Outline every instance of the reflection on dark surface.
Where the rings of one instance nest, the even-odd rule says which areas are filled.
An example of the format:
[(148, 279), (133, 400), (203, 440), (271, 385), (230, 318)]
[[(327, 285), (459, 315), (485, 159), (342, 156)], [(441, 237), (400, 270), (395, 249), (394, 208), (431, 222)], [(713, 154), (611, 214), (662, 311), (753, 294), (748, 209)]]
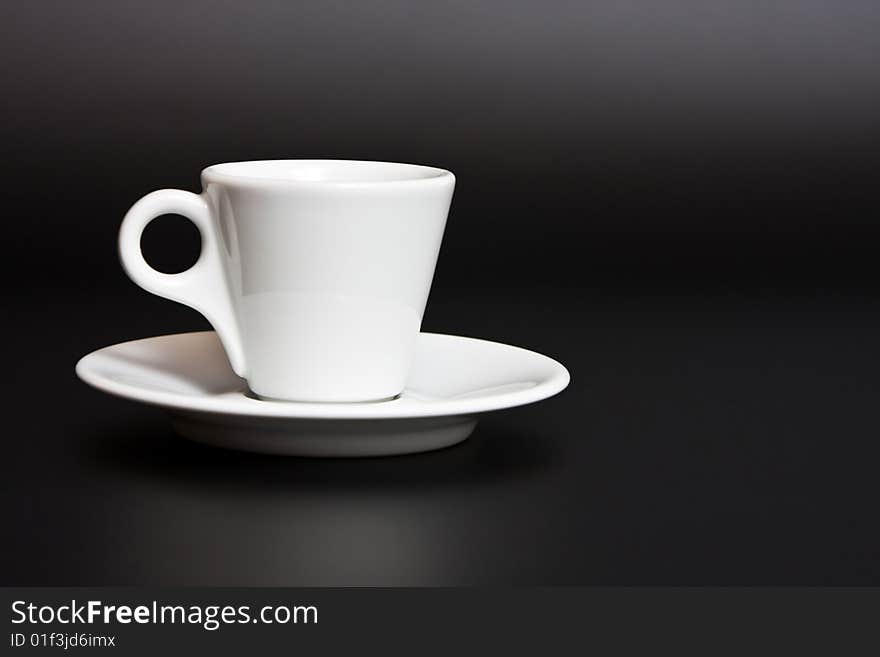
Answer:
[(221, 486), (226, 492), (240, 488), (254, 492), (301, 488), (368, 491), (391, 490), (396, 487), (429, 489), (444, 486), (459, 486), (521, 476), (549, 466), (551, 445), (537, 439), (505, 433), (494, 427), (485, 430), (481, 425), (474, 438), (460, 446), (433, 452), (428, 455), (409, 455), (372, 459), (344, 458), (340, 459), (290, 458), (211, 448), (179, 438), (170, 431), (158, 435), (139, 433), (129, 428), (97, 435), (83, 444), (84, 460), (94, 467), (118, 471), (179, 485)]
[[(532, 436), (490, 427), (460, 446), (428, 454), (379, 459), (301, 459), (267, 456), (208, 448), (179, 438), (155, 423), (139, 431), (123, 427), (90, 436), (82, 441), (80, 460), (89, 478), (127, 481), (123, 494), (131, 501), (117, 530), (126, 550), (120, 554), (118, 543), (89, 556), (99, 562), (102, 573), (114, 573), (124, 581), (170, 581), (316, 585), (339, 584), (358, 585), (456, 581), (463, 574), (458, 563), (468, 554), (468, 533), (480, 531), (480, 522), (469, 499), (489, 487), (525, 481), (537, 471), (553, 468), (552, 446)], [(451, 518), (466, 527), (449, 527)]]

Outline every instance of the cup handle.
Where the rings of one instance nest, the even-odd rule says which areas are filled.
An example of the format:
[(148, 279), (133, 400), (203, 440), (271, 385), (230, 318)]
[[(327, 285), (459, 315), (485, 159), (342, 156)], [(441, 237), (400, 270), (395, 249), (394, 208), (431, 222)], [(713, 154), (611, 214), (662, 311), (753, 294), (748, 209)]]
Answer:
[[(123, 267), (132, 280), (147, 291), (192, 307), (206, 317), (218, 334), (235, 374), (246, 377), (246, 368), (238, 324), (233, 308), (231, 292), (223, 264), (218, 229), (204, 196), (181, 190), (163, 189), (148, 194), (134, 204), (123, 219), (118, 238), (119, 253)], [(141, 248), (141, 235), (146, 226), (158, 216), (171, 213), (183, 215), (195, 224), (201, 234), (202, 246), (199, 258), (191, 268), (176, 274), (165, 274), (154, 269), (144, 260)]]

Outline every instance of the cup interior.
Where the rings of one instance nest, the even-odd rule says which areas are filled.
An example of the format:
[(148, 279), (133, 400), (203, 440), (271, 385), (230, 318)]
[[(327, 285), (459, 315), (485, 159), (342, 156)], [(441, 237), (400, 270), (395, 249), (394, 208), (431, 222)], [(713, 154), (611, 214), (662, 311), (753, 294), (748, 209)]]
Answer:
[(228, 180), (240, 179), (244, 181), (263, 180), (316, 183), (375, 183), (423, 180), (452, 175), (447, 171), (433, 167), (420, 165), (386, 162), (347, 160), (264, 160), (226, 163), (211, 166), (205, 169), (203, 173), (206, 177)]

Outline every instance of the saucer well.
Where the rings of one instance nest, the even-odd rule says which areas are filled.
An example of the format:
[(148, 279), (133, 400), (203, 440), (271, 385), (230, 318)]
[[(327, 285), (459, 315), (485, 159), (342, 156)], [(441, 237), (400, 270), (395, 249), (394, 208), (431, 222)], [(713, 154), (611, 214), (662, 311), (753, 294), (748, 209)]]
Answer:
[(472, 338), (426, 333), (420, 334), (406, 390), (394, 400), (365, 403), (305, 403), (261, 400), (250, 394), (244, 380), (234, 374), (214, 331), (162, 336), (127, 342), (100, 349), (82, 358), (75, 367), (79, 378), (103, 392), (165, 408), (176, 431), (184, 437), (214, 446), (265, 453), (328, 457), (376, 456), (419, 452), (446, 447), (462, 441), (473, 432), (480, 413), (529, 404), (557, 394), (569, 384), (569, 373), (559, 362), (540, 354), (508, 345)]

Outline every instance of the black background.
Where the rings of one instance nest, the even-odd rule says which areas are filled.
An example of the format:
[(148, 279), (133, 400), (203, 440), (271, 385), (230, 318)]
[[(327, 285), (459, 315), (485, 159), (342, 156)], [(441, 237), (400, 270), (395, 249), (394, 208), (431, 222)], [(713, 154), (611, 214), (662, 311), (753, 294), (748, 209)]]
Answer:
[[(0, 10), (0, 131), (4, 150), (5, 418), (3, 583), (11, 584), (880, 584), (877, 463), (880, 313), (876, 179), (880, 173), (880, 10), (871, 2), (610, 2), (117, 2), (6, 2)], [(536, 349), (566, 363), (574, 377), (567, 392), (543, 404), (488, 416), (468, 443), (435, 454), (361, 461), (279, 459), (210, 450), (177, 440), (161, 413), (88, 390), (72, 374), (77, 357), (117, 341), (207, 327), (194, 311), (148, 295), (126, 280), (115, 255), (116, 229), (126, 209), (146, 192), (167, 186), (197, 191), (199, 170), (218, 161), (290, 157), (381, 159), (437, 165), (454, 170), (459, 180), (424, 329), (482, 337)], [(196, 257), (199, 237), (182, 221), (159, 221), (145, 238), (145, 250), (157, 267), (179, 270)]]

